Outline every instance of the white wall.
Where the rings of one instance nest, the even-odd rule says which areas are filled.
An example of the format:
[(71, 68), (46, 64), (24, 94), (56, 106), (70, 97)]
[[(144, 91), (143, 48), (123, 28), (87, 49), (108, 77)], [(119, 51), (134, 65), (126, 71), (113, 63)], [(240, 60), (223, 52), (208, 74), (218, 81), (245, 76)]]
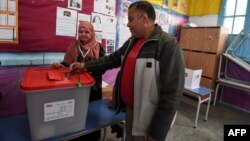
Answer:
[(218, 15), (206, 15), (204, 16), (191, 16), (189, 17), (189, 21), (192, 23), (194, 23), (198, 26), (217, 26)]

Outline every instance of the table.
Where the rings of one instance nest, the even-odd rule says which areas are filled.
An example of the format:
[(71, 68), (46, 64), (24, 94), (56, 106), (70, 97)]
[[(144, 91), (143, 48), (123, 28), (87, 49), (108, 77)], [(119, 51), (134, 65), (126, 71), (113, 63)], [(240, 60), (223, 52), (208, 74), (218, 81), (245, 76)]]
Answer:
[(193, 97), (197, 98), (198, 100), (196, 115), (194, 126), (196, 129), (197, 125), (198, 118), (199, 116), (200, 106), (202, 103), (207, 101), (208, 102), (207, 104), (207, 108), (206, 112), (205, 121), (207, 120), (209, 109), (211, 98), (211, 94), (213, 91), (214, 90), (204, 87), (201, 86), (201, 87), (194, 89), (186, 89), (185, 87), (184, 92), (184, 94), (186, 94)]
[[(69, 133), (59, 136), (46, 139), (43, 141), (50, 141), (67, 140), (75, 138), (92, 132), (98, 130), (102, 129), (108, 126), (122, 122), (125, 120), (125, 113), (121, 112), (118, 115), (114, 109), (109, 109), (108, 106), (109, 100), (105, 99), (101, 99), (103, 100), (94, 101), (89, 103), (88, 111), (87, 116), (86, 127), (80, 131)], [(18, 116), (5, 118), (1, 118), (0, 121), (0, 141), (29, 141), (31, 140), (30, 133), (29, 124), (27, 115), (22, 115)]]

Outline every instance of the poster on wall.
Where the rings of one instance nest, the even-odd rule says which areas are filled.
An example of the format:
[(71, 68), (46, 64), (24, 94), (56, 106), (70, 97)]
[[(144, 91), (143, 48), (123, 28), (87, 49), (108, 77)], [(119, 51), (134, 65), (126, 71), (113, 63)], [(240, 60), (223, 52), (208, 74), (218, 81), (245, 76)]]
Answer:
[(16, 1), (8, 1), (8, 11), (12, 12), (16, 12), (16, 3), (17, 5)]
[(102, 8), (104, 4), (105, 6), (105, 1), (103, 0), (94, 0), (94, 10), (93, 8), (94, 11), (92, 12), (101, 13), (102, 13), (102, 9), (104, 8)]
[(0, 40), (5, 41), (13, 41), (14, 40), (13, 31), (15, 29), (11, 28), (0, 28)]
[(56, 21), (56, 35), (67, 36), (75, 37), (76, 35), (77, 16), (77, 11), (64, 8), (58, 7), (57, 6)]
[(186, 13), (186, 9), (187, 9), (186, 3), (182, 1), (181, 6), (181, 11), (182, 13)]
[(74, 9), (77, 10), (82, 10), (82, 0), (68, 0), (68, 8)]
[(103, 38), (110, 39), (115, 39), (116, 37), (116, 25), (117, 21), (115, 17), (105, 16), (103, 16), (103, 29), (102, 27), (103, 34)]
[(96, 13), (92, 13), (91, 19), (91, 23), (93, 24), (95, 31), (102, 31), (102, 22), (103, 24), (102, 19), (103, 15), (101, 14)]
[(12, 26), (16, 26), (16, 15), (14, 14), (8, 14), (8, 25)]
[(106, 15), (115, 16), (116, 6), (116, 1), (114, 0), (94, 0), (94, 12), (99, 13), (105, 14)]
[(106, 42), (106, 53), (109, 54), (113, 53), (115, 49), (115, 40), (113, 39), (107, 39)]
[(0, 14), (0, 25), (7, 25), (7, 14)]
[(90, 22), (90, 15), (81, 13), (78, 13), (78, 21), (86, 21)]
[(115, 16), (116, 4), (115, 0), (105, 0), (106, 2), (103, 8), (103, 13), (106, 15)]
[(121, 24), (125, 26), (127, 25), (128, 21), (128, 8), (130, 4), (129, 2), (123, 2), (122, 7), (121, 21)]
[(178, 8), (178, 0), (174, 0), (173, 3), (173, 8), (176, 9)]
[(169, 32), (169, 28), (171, 24), (171, 12), (168, 10), (164, 8), (160, 7), (155, 7), (156, 14), (156, 18), (155, 23), (159, 24), (162, 28), (164, 31), (168, 33)]
[(169, 0), (164, 0), (163, 6), (164, 8), (168, 8)]
[(0, 10), (5, 11), (7, 10), (7, 0), (1, 0), (0, 3)]
[(174, 37), (177, 38), (177, 26), (175, 25), (171, 25), (169, 28), (169, 34)]
[(97, 42), (102, 43), (102, 32), (95, 32), (95, 38)]
[(121, 47), (124, 43), (131, 35), (129, 28), (127, 27), (128, 19), (128, 8), (131, 3), (132, 2), (126, 1), (128, 0), (123, 0), (122, 3), (121, 8), (122, 6), (121, 13), (121, 17), (119, 18), (120, 24), (118, 25), (119, 31), (118, 35), (122, 35), (117, 38), (119, 38), (117, 47), (119, 47), (117, 48)]

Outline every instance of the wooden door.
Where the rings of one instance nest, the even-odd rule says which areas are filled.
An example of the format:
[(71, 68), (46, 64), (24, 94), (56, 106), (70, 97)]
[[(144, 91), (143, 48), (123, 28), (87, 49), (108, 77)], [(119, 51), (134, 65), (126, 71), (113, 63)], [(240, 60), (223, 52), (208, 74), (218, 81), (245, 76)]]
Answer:
[(193, 28), (192, 31), (190, 46), (190, 50), (198, 51), (202, 51), (203, 42), (204, 38), (204, 34), (205, 30), (204, 28)]
[(189, 53), (191, 51), (183, 50), (183, 54), (185, 63), (185, 67), (188, 67), (188, 63)]
[(189, 52), (188, 63), (188, 64), (187, 68), (195, 70), (196, 69), (202, 69), (202, 53), (200, 52)]
[(193, 29), (187, 28), (182, 28), (181, 31), (180, 42), (180, 46), (184, 49), (189, 49), (190, 48), (191, 34), (191, 30)]
[(222, 28), (217, 27), (215, 28), (207, 28), (205, 29), (205, 33), (203, 45), (203, 51), (206, 52), (217, 53), (218, 49), (218, 45), (220, 36), (220, 29)]
[(216, 62), (216, 55), (214, 54), (203, 53), (203, 58), (202, 67), (203, 71), (202, 72), (202, 76), (208, 77), (210, 78), (214, 78), (215, 76), (215, 72), (214, 74), (215, 70), (215, 67), (217, 63)]

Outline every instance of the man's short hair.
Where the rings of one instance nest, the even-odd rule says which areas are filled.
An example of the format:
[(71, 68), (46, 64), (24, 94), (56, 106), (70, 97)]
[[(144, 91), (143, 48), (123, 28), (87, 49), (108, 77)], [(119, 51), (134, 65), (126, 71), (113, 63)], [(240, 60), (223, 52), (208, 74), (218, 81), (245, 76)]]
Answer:
[(151, 3), (150, 3), (146, 1), (138, 1), (133, 3), (129, 6), (129, 10), (130, 9), (134, 7), (138, 10), (142, 12), (147, 14), (150, 20), (151, 19), (153, 21), (155, 21), (156, 16), (155, 11)]

